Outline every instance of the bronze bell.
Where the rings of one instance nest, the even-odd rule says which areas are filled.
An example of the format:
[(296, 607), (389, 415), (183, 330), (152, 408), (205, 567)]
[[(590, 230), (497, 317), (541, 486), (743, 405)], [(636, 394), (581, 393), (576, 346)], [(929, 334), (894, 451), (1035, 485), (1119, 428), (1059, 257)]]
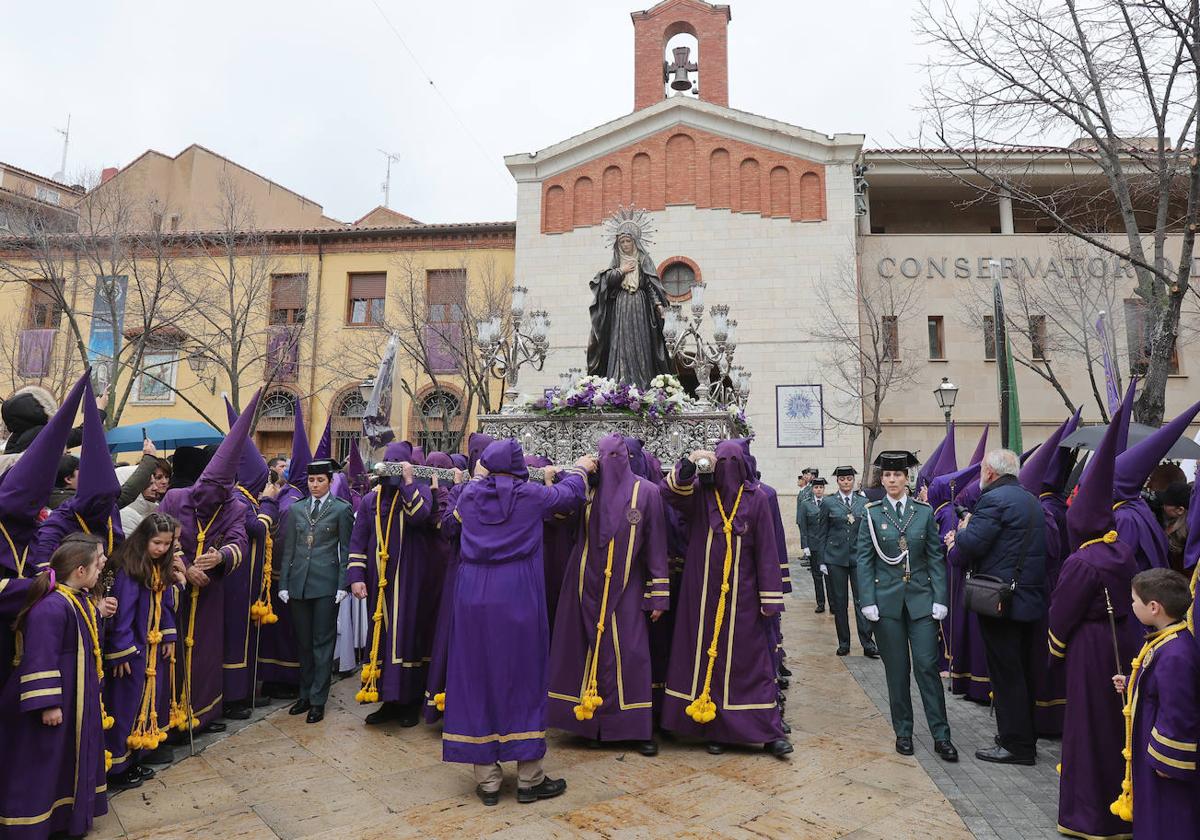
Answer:
[(688, 63), (690, 48), (686, 46), (676, 46), (672, 51), (674, 58), (674, 62), (669, 69), (673, 72), (674, 77), (670, 84), (671, 89), (678, 91), (689, 91), (692, 87), (692, 83), (688, 77), (689, 70), (696, 70), (696, 65)]

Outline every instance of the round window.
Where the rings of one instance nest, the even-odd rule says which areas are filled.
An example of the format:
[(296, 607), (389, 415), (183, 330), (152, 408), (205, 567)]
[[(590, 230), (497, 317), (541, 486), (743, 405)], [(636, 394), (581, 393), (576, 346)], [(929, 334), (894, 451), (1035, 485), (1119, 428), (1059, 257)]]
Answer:
[(667, 266), (663, 273), (662, 281), (667, 294), (673, 298), (684, 298), (690, 296), (691, 288), (696, 283), (695, 273), (690, 266), (682, 262), (674, 262)]

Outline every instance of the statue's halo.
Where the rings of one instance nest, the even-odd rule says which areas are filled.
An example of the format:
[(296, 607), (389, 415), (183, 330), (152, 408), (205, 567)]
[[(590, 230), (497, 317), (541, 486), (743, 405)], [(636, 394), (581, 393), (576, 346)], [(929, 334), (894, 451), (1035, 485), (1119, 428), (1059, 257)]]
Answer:
[(629, 205), (619, 207), (605, 222), (605, 240), (608, 246), (612, 247), (620, 236), (628, 234), (632, 237), (639, 250), (645, 251), (649, 245), (653, 244), (653, 237), (656, 231), (649, 214), (646, 210)]

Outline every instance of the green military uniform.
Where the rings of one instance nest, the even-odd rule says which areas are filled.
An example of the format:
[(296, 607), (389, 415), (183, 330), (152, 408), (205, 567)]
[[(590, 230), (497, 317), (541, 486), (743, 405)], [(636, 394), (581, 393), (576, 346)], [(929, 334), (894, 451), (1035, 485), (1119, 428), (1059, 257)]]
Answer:
[(822, 537), (821, 563), (827, 567), (826, 584), (831, 611), (833, 612), (838, 640), (838, 653), (843, 656), (849, 651), (850, 641), (848, 614), (850, 590), (852, 590), (858, 637), (866, 654), (875, 655), (876, 651), (872, 627), (861, 614), (860, 583), (854, 572), (856, 564), (856, 544), (859, 525), (865, 512), (866, 500), (862, 494), (852, 491), (848, 497), (843, 497), (835, 485), (834, 489), (826, 494), (820, 503), (818, 527)]
[(799, 529), (802, 549), (808, 549), (810, 568), (818, 610), (823, 610), (826, 602), (825, 579), (819, 568), (821, 564), (823, 537), (821, 524), (820, 503), (807, 486), (800, 491), (797, 502), (796, 523)]
[(348, 549), (353, 523), (353, 513), (349, 503), (328, 493), (321, 499), (319, 511), (313, 516), (314, 499), (310, 497), (293, 504), (282, 530), (283, 551), (280, 563), (279, 590), (288, 592), (288, 602), (297, 640), (301, 675), (299, 698), (315, 707), (324, 707), (330, 687), (338, 608), (335, 595), (346, 588)]
[(862, 604), (879, 608), (876, 636), (885, 667), (892, 724), (897, 737), (912, 738), (913, 716), (910, 688), (910, 668), (916, 679), (930, 732), (936, 742), (949, 741), (950, 733), (947, 721), (944, 694), (939, 672), (938, 622), (932, 616), (934, 606), (947, 604), (947, 586), (944, 552), (931, 506), (905, 495), (899, 516), (891, 498), (868, 503), (857, 537), (857, 573)]

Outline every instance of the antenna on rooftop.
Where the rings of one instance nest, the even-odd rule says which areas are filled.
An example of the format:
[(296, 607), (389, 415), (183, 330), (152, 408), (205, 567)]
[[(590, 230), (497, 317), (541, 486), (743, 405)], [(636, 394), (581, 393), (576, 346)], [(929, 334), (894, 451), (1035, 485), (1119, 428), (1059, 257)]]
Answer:
[(66, 176), (65, 172), (69, 142), (71, 114), (68, 114), (66, 128), (56, 128), (55, 130), (63, 136), (62, 155), (59, 170), (54, 174), (53, 179), (60, 182), (65, 182)]
[(397, 153), (388, 152), (382, 149), (377, 150), (387, 158), (387, 167), (385, 180), (382, 185), (384, 196), (384, 207), (390, 208), (390, 191), (391, 169), (392, 163), (400, 160), (401, 156)]

